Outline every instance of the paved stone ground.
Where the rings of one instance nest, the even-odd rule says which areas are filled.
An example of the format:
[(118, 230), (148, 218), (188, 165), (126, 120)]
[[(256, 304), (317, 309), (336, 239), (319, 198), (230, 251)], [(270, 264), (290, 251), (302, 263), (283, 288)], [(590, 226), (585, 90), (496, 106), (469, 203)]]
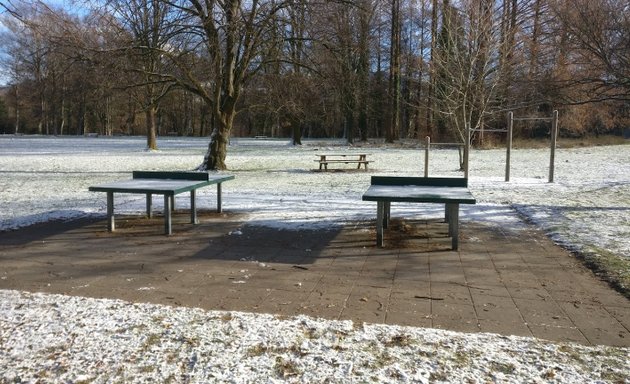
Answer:
[(459, 252), (451, 251), (446, 224), (432, 221), (394, 221), (392, 230), (386, 232), (386, 248), (376, 248), (372, 222), (324, 231), (286, 231), (248, 225), (235, 215), (202, 212), (200, 225), (185, 224), (189, 217), (185, 212), (174, 215), (173, 236), (163, 236), (162, 218), (146, 219), (135, 217), (117, 218), (117, 233), (107, 233), (105, 220), (80, 220), (64, 223), (48, 223), (0, 234), (0, 289), (13, 289), (198, 307), (211, 310), (231, 310), (272, 313), (290, 316), (301, 313), (324, 318), (430, 327), (469, 332), (490, 332), (508, 335), (533, 336), (551, 340), (630, 347), (630, 301), (599, 280), (570, 254), (555, 245), (535, 229), (513, 231), (469, 222), (462, 222)]

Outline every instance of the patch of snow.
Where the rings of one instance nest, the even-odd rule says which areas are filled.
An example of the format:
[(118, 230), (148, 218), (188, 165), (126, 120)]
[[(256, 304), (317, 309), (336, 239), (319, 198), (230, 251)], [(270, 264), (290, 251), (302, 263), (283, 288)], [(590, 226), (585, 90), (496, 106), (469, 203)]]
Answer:
[[(602, 382), (611, 377), (630, 378), (629, 349), (556, 344), (535, 339), (482, 334), (466, 334), (439, 330), (321, 320), (302, 316), (287, 319), (263, 314), (231, 313), (104, 300), (0, 290), (0, 382), (77, 381), (112, 382), (180, 381), (185, 382), (420, 382)], [(503, 182), (505, 159), (503, 150), (472, 151), (469, 186), (478, 203), (461, 207), (461, 220), (479, 222), (516, 232), (528, 229), (529, 222), (541, 228), (559, 242), (573, 249), (599, 248), (626, 258), (630, 256), (630, 168), (627, 146), (561, 149), (556, 154), (556, 183), (547, 183), (549, 150), (512, 150), (512, 182)], [(193, 170), (199, 164), (207, 148), (207, 138), (159, 138), (159, 151), (145, 151), (144, 138), (0, 136), (0, 202), (0, 232), (40, 222), (106, 214), (105, 195), (87, 191), (89, 186), (131, 177), (132, 170)], [(304, 141), (304, 146), (292, 146), (288, 140), (231, 140), (227, 162), (237, 179), (223, 184), (223, 210), (244, 215), (248, 225), (261, 225), (281, 229), (329, 229), (342, 225), (375, 220), (377, 204), (360, 200), (370, 183), (370, 175), (422, 176), (424, 152), (418, 149), (368, 148), (373, 166), (370, 172), (313, 172), (317, 151), (362, 150), (344, 146), (342, 141)], [(460, 176), (457, 150), (434, 150), (430, 157), (430, 175)], [(444, 208), (429, 204), (393, 204), (392, 216), (442, 218)], [(116, 213), (145, 213), (144, 196), (116, 194)], [(197, 207), (212, 207), (217, 203), (214, 188), (199, 189)], [(190, 201), (181, 197), (176, 206), (186, 208)], [(246, 283), (247, 275), (234, 279), (234, 284)], [(155, 209), (161, 209), (159, 199), (154, 200)], [(251, 258), (261, 269), (267, 266)]]
[(288, 318), (265, 314), (213, 311), (111, 300), (0, 290), (0, 319), (2, 344), (0, 382), (77, 382), (81, 381), (141, 383), (148, 382), (291, 382), (300, 383), (409, 382), (418, 383), (441, 382), (471, 382), (532, 383), (555, 382), (572, 383), (603, 382), (615, 378), (622, 380), (630, 374), (630, 348), (589, 347), (572, 344), (557, 344), (531, 338), (490, 334), (465, 334), (443, 330), (325, 320), (302, 316)]
[[(479, 150), (471, 152), (470, 187), (479, 204), (472, 206), (462, 205), (461, 219), (517, 229), (526, 227), (521, 217), (542, 228), (558, 242), (573, 249), (599, 248), (624, 257), (630, 257), (630, 163), (624, 146), (560, 149), (556, 153), (555, 183), (547, 183), (549, 153), (547, 149), (512, 150), (511, 182), (503, 182), (505, 155), (504, 150)], [(281, 229), (329, 229), (341, 225), (375, 219), (375, 203), (361, 201), (361, 196), (370, 184), (370, 175), (421, 176), (424, 166), (424, 151), (419, 149), (377, 148), (355, 148), (344, 146), (341, 140), (305, 140), (303, 146), (291, 146), (289, 140), (261, 139), (232, 139), (227, 162), (236, 179), (224, 184), (224, 210), (246, 214), (250, 225), (261, 225)], [(0, 216), (0, 230), (7, 230), (53, 219), (69, 219), (90, 215), (105, 215), (106, 205), (104, 194), (86, 191), (89, 186), (130, 177), (131, 170), (192, 170), (198, 165), (207, 148), (207, 138), (159, 138), (160, 151), (146, 152), (143, 137), (76, 137), (0, 136), (0, 173), (3, 177), (0, 196), (4, 204)], [(368, 152), (373, 165), (371, 172), (313, 172), (317, 153), (330, 150)], [(431, 151), (429, 172), (433, 175), (460, 177), (457, 150)], [(391, 214), (401, 216), (441, 217), (443, 208), (433, 205), (411, 204), (393, 204)], [(117, 194), (115, 212), (127, 214), (144, 213), (144, 196)], [(212, 187), (198, 190), (198, 207), (213, 207), (216, 198)], [(176, 204), (186, 209), (190, 202), (184, 196)], [(156, 199), (154, 208), (159, 210), (161, 202)]]

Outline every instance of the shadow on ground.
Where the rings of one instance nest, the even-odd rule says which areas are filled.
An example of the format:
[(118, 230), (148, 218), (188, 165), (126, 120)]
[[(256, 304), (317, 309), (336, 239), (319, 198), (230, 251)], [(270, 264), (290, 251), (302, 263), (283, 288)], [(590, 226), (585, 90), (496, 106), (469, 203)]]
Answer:
[(231, 310), (272, 313), (287, 316), (302, 314), (325, 318), (439, 328), (467, 332), (489, 332), (592, 344), (630, 346), (630, 301), (612, 290), (570, 255), (532, 227), (507, 228), (463, 221), (461, 230), (460, 251), (451, 251), (446, 225), (438, 220), (394, 220), (386, 235), (384, 248), (376, 247), (373, 223), (365, 222), (322, 230), (280, 230), (248, 223), (246, 217), (231, 213), (219, 214), (202, 210), (199, 225), (190, 225), (188, 213), (176, 212), (173, 219), (173, 236), (163, 235), (163, 218), (117, 217), (117, 232), (107, 233), (105, 220), (84, 219), (67, 222), (51, 222), (0, 234), (0, 288), (199, 307), (209, 310)]

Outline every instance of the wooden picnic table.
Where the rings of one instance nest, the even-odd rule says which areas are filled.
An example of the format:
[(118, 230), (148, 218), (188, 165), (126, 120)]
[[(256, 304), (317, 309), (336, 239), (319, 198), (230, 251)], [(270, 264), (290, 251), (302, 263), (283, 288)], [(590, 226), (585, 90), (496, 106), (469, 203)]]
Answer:
[(174, 208), (174, 196), (184, 192), (190, 192), (190, 211), (192, 224), (197, 224), (196, 201), (196, 189), (213, 184), (217, 184), (217, 213), (222, 211), (221, 183), (234, 179), (234, 175), (211, 175), (205, 172), (171, 172), (149, 171), (133, 171), (132, 179), (116, 181), (100, 185), (89, 187), (89, 191), (107, 192), (107, 207), (108, 229), (111, 233), (115, 230), (114, 207), (114, 193), (146, 194), (147, 217), (152, 218), (152, 195), (164, 195), (165, 234), (172, 235), (171, 220), (171, 212)]
[(316, 160), (319, 164), (319, 170), (328, 170), (328, 165), (337, 163), (348, 164), (357, 164), (357, 169), (360, 169), (362, 164), (367, 172), (368, 168), (368, 164), (371, 162), (367, 160), (368, 153), (324, 153), (315, 155), (320, 159)]
[(376, 221), (377, 235), (377, 246), (382, 247), (384, 243), (383, 232), (388, 226), (391, 202), (424, 203), (445, 203), (445, 219), (449, 226), (449, 234), (452, 238), (452, 249), (457, 251), (458, 247), (459, 204), (476, 204), (476, 200), (467, 188), (467, 178), (445, 178), (433, 177), (429, 178), (413, 177), (392, 177), (372, 176), (371, 185), (362, 197), (362, 201), (377, 201), (377, 217)]

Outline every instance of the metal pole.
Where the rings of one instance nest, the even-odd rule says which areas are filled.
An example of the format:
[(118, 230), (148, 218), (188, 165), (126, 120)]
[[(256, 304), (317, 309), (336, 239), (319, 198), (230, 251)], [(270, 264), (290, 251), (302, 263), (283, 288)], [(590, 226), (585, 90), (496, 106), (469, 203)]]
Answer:
[(426, 136), (425, 155), (424, 173), (424, 177), (427, 178), (429, 173), (429, 155), (430, 145), (431, 139), (430, 141), (430, 136)]
[(468, 180), (469, 174), (469, 156), (470, 148), (471, 130), (467, 123), (466, 125), (465, 123), (466, 135), (466, 141), (464, 149), (465, 150), (464, 157), (464, 165), (465, 173), (464, 177)]
[(510, 181), (511, 154), (512, 143), (513, 131), (513, 112), (509, 112), (508, 115), (507, 143), (506, 158), (505, 183)]
[(553, 116), (551, 132), (551, 148), (550, 157), (549, 178), (549, 182), (552, 183), (554, 182), (554, 173), (555, 153), (557, 140), (558, 126), (558, 110), (553, 110)]

